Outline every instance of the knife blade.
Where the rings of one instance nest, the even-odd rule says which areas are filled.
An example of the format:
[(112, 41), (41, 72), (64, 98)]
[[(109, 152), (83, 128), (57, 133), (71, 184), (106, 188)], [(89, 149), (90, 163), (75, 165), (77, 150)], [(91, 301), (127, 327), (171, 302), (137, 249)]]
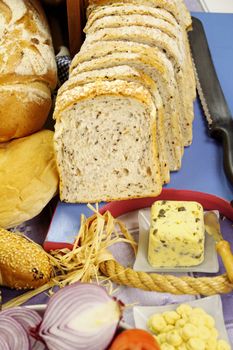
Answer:
[(198, 93), (205, 116), (207, 120), (210, 136), (221, 140), (223, 145), (223, 156), (224, 170), (229, 180), (233, 185), (233, 120), (217, 75), (212, 58), (203, 26), (200, 20), (192, 16), (193, 26), (193, 30), (189, 32), (189, 38), (196, 76)]

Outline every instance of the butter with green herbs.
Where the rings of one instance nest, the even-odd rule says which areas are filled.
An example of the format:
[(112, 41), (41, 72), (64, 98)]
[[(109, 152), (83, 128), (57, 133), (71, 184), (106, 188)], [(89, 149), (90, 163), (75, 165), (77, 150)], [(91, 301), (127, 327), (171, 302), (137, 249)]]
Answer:
[(198, 202), (172, 201), (157, 201), (152, 205), (151, 212), (151, 221), (149, 237), (148, 260), (151, 266), (156, 267), (182, 267), (199, 265), (203, 262), (204, 258), (205, 231), (204, 226), (204, 216), (203, 207)]

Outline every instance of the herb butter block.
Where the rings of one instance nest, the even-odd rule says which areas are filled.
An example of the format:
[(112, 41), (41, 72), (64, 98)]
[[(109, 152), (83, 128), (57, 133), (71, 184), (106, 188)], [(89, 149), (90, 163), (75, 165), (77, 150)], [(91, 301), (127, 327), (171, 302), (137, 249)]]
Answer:
[(148, 260), (152, 267), (168, 267), (193, 266), (202, 263), (204, 256), (205, 231), (204, 226), (204, 215), (202, 206), (196, 202), (172, 201), (157, 201), (152, 205), (151, 212), (151, 223), (149, 237)]

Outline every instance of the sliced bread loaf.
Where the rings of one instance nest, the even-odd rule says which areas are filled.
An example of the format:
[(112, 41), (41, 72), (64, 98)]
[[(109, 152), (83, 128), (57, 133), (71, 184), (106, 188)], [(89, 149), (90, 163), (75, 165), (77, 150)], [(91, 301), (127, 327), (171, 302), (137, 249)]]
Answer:
[(166, 34), (155, 28), (151, 28), (138, 26), (123, 26), (125, 27), (112, 28), (108, 28), (102, 29), (92, 34), (88, 34), (85, 41), (84, 46), (97, 41), (122, 40), (128, 41), (132, 41), (149, 45), (152, 47), (156, 47), (165, 52), (167, 56), (173, 64), (180, 96), (180, 102), (182, 109), (182, 116), (180, 119), (182, 129), (184, 145), (187, 146), (191, 144), (192, 140), (192, 118), (187, 118), (188, 120), (185, 119), (186, 112), (184, 108), (185, 100), (187, 93), (187, 88), (186, 86), (187, 78), (185, 75), (185, 60), (184, 56), (180, 50), (176, 40), (173, 39)]
[(157, 114), (156, 123), (156, 138), (158, 145), (159, 160), (160, 166), (160, 171), (161, 179), (164, 184), (169, 182), (170, 178), (169, 166), (168, 157), (165, 144), (164, 111), (162, 100), (155, 83), (150, 77), (142, 72), (135, 69), (129, 66), (118, 66), (98, 70), (94, 70), (87, 72), (82, 73), (71, 76), (69, 80), (60, 88), (58, 93), (58, 97), (65, 91), (72, 89), (76, 86), (79, 86), (87, 84), (104, 80), (108, 81), (121, 80), (125, 80), (129, 82), (135, 82), (141, 84), (151, 93), (156, 109)]
[(159, 8), (155, 8), (137, 4), (128, 3), (126, 4), (118, 4), (118, 6), (111, 6), (113, 5), (105, 6), (97, 6), (90, 14), (84, 30), (84, 32), (88, 31), (91, 26), (92, 26), (94, 22), (106, 16), (127, 15), (139, 14), (144, 15), (148, 15), (152, 16), (156, 18), (162, 19), (166, 21), (171, 24), (177, 24), (177, 22), (173, 15), (164, 9)]
[(127, 4), (144, 5), (150, 7), (157, 8), (161, 8), (165, 9), (173, 15), (177, 20), (180, 24), (186, 28), (189, 28), (191, 25), (191, 17), (189, 12), (183, 0), (117, 0), (90, 0), (88, 1), (89, 5), (87, 9), (87, 17), (90, 15), (92, 11), (96, 9), (97, 7), (109, 5), (114, 6), (118, 6), (123, 4)]
[[(127, 16), (128, 17), (132, 15), (148, 15), (161, 20), (165, 21), (177, 29), (181, 31), (182, 38), (182, 42), (185, 46), (185, 57), (187, 61), (188, 77), (188, 82), (189, 86), (188, 90), (192, 96), (193, 100), (196, 98), (196, 85), (194, 72), (190, 52), (189, 44), (186, 29), (179, 25), (179, 24), (175, 17), (165, 9), (159, 8), (155, 8), (143, 5), (133, 4), (123, 4), (104, 6), (98, 6), (91, 12), (85, 27), (84, 32), (89, 32), (93, 29), (97, 27), (97, 21), (98, 21), (104, 18), (113, 18), (113, 16)], [(146, 26), (150, 26), (154, 22), (150, 23), (146, 23)], [(105, 24), (102, 28), (106, 27)], [(137, 23), (139, 22), (137, 19)]]
[(179, 104), (178, 91), (171, 62), (167, 59), (165, 55), (155, 48), (153, 49), (149, 47), (147, 52), (145, 45), (128, 42), (113, 41), (104, 46), (105, 52), (101, 51), (101, 55), (98, 54), (99, 50), (102, 45), (99, 43), (93, 44), (87, 51), (83, 49), (75, 58), (75, 69), (71, 64), (71, 75), (73, 76), (78, 73), (90, 71), (96, 69), (102, 69), (108, 67), (113, 67), (126, 64), (139, 70), (150, 76), (156, 83), (163, 101), (165, 112), (165, 128), (166, 146), (169, 162), (170, 170), (178, 170), (181, 164), (181, 160), (183, 153), (183, 143), (179, 121)]
[[(107, 28), (115, 28), (127, 26), (134, 26), (141, 27), (158, 29), (176, 41), (182, 57), (184, 57), (184, 62), (182, 66), (183, 71), (183, 75), (182, 82), (184, 86), (180, 91), (181, 100), (183, 105), (183, 111), (184, 111), (182, 119), (183, 132), (184, 136), (188, 129), (192, 130), (192, 122), (194, 117), (193, 110), (193, 96), (192, 89), (190, 89), (190, 67), (192, 71), (192, 67), (190, 65), (190, 60), (188, 59), (189, 53), (188, 53), (186, 44), (183, 38), (181, 27), (177, 25), (171, 24), (164, 20), (150, 15), (133, 14), (131, 15), (113, 15), (109, 16), (105, 16), (97, 20), (89, 28), (86, 28), (86, 34), (93, 33), (99, 30)], [(188, 134), (184, 139), (185, 146), (191, 143), (190, 137)], [(186, 128), (189, 123), (190, 127)]]
[(60, 175), (60, 194), (61, 200), (74, 203), (79, 202), (93, 202), (149, 196), (157, 196), (161, 191), (161, 182), (159, 170), (158, 154), (156, 144), (156, 110), (150, 94), (141, 84), (117, 80), (115, 81), (100, 81), (73, 88), (60, 94), (56, 101), (55, 112), (56, 123), (55, 132), (55, 149), (57, 156), (57, 162)]

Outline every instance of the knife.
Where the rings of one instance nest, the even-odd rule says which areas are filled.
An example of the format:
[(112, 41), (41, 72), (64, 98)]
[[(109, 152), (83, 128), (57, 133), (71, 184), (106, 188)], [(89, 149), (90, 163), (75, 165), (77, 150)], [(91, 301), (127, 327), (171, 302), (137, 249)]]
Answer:
[(230, 282), (233, 283), (233, 257), (230, 245), (230, 243), (224, 239), (222, 235), (218, 218), (214, 211), (209, 211), (204, 214), (204, 219), (205, 229), (207, 233), (213, 237), (216, 243), (216, 250), (222, 260), (228, 276)]
[(196, 76), (198, 93), (204, 113), (208, 123), (210, 136), (221, 140), (223, 144), (223, 159), (225, 172), (230, 182), (233, 184), (233, 120), (218, 79), (217, 74), (212, 59), (204, 29), (200, 20), (192, 16), (193, 26), (193, 30), (188, 33), (194, 65), (194, 68)]

